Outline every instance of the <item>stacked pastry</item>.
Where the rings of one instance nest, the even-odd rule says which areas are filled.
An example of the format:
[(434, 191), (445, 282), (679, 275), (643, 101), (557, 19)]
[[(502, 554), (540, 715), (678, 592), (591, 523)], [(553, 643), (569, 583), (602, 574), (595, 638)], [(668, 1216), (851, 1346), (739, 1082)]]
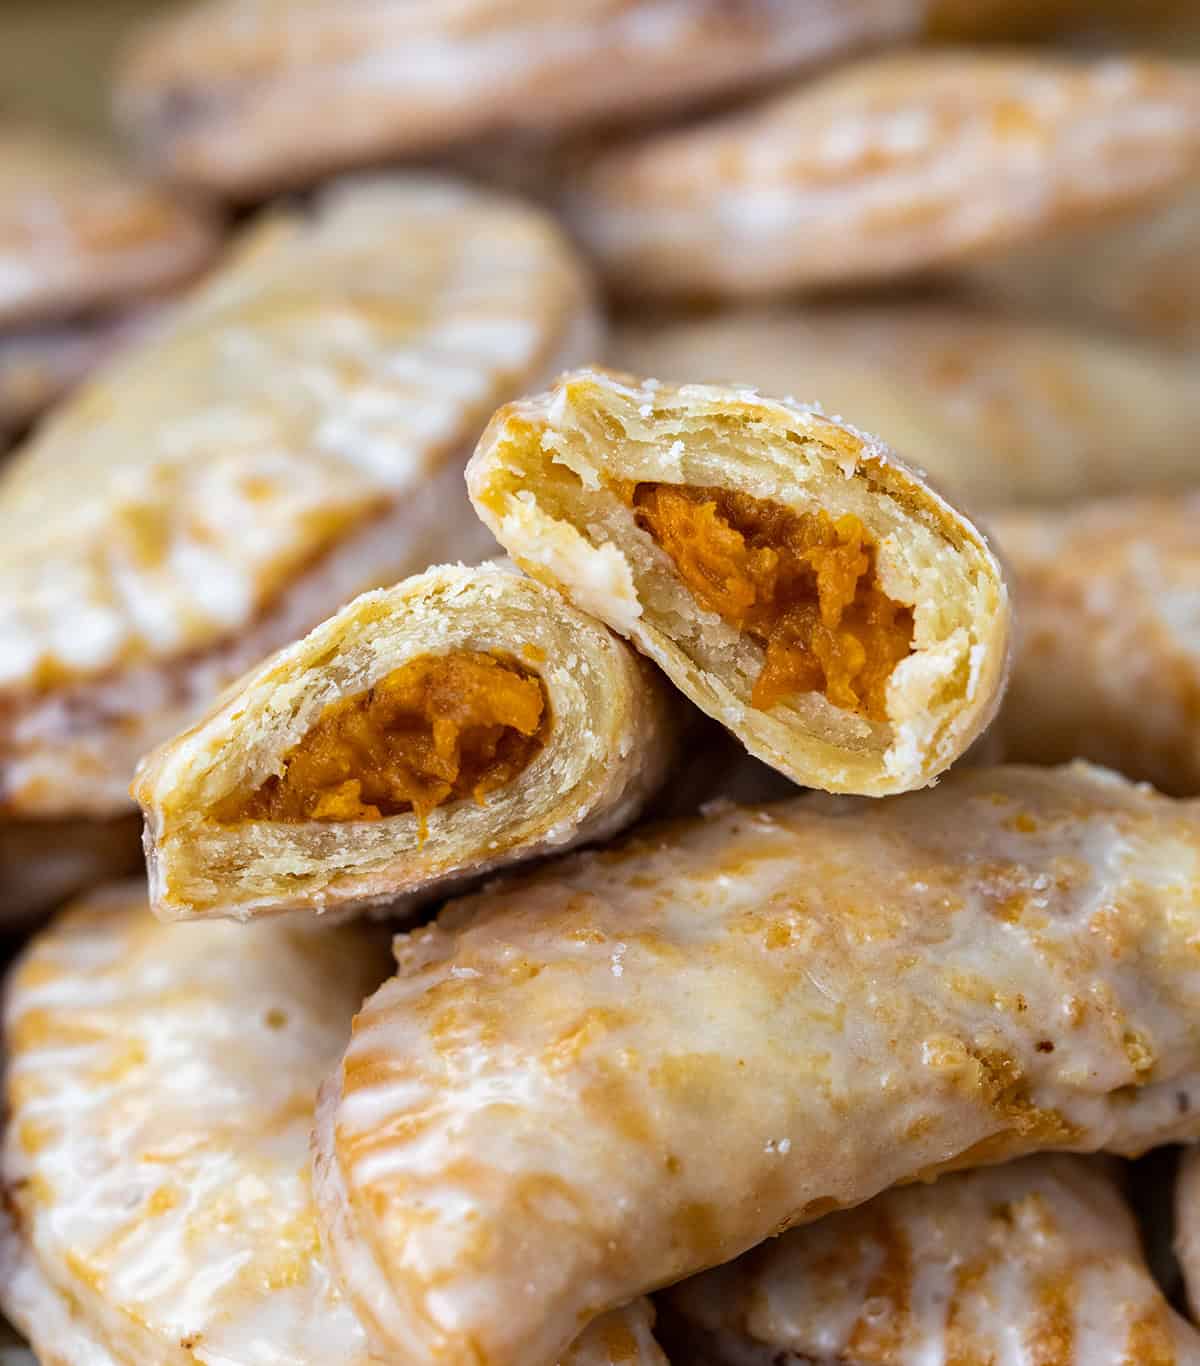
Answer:
[[(1182, 60), (979, 47), (866, 51), (927, 35), (1016, 37), (1121, 22), (1090, 5), (948, 0), (579, 1), (205, 0), (159, 19), (132, 45), (116, 91), (119, 120), (145, 164), (191, 190), (245, 204), (290, 186), (313, 192), (261, 210), (212, 274), (50, 416), (0, 475), (0, 922), (80, 897), (34, 935), (9, 972), (3, 1006), (0, 1305), (45, 1366), (631, 1366), (1200, 1366), (1200, 1337), (1141, 1244), (1126, 1158), (1200, 1138), (1200, 504), (1194, 220), (1200, 153), (1200, 73)], [(1200, 1164), (1187, 1154), (1175, 1193), (1181, 1271), (1200, 1300)], [(829, 288), (917, 284), (936, 273), (954, 294), (808, 300)], [(526, 190), (542, 205), (468, 182), (464, 164)], [(436, 156), (453, 168), (326, 174)], [(609, 336), (597, 308), (603, 291), (624, 314)], [(54, 309), (108, 306), (106, 286)]]

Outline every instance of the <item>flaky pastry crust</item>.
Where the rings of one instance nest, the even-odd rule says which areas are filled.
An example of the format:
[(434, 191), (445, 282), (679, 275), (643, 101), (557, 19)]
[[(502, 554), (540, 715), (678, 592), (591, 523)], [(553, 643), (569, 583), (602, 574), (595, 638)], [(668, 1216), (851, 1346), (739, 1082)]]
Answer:
[(959, 769), (936, 788), (879, 803), (815, 796), (646, 831), (617, 849), (573, 857), (451, 905), (434, 925), (397, 938), (398, 974), (365, 1005), (345, 1057), (324, 1090), (317, 1117), (317, 1198), (342, 1283), (374, 1336), (404, 1359), (485, 1360), (493, 1366), (540, 1366), (603, 1307), (731, 1259), (773, 1234), (868, 1199), (892, 1185), (1050, 1149), (1131, 1153), (1200, 1134), (1200, 982), (1193, 945), (1200, 916), (1200, 811), (1081, 764), (1063, 769)]
[[(929, 784), (957, 758), (989, 722), (1001, 690), (1008, 646), (1009, 604), (1001, 569), (981, 533), (879, 442), (794, 401), (765, 400), (752, 390), (696, 385), (672, 386), (591, 370), (565, 376), (552, 392), (513, 403), (495, 415), (468, 468), (468, 490), (481, 517), (518, 565), (631, 639), (697, 705), (736, 734), (752, 753), (803, 785), (875, 796)], [(913, 612), (912, 652), (893, 670), (887, 688), (887, 720), (881, 722), (831, 704), (820, 692), (798, 692), (768, 709), (752, 705), (753, 684), (764, 660), (760, 645), (694, 598), (672, 561), (613, 486), (643, 481), (735, 490), (801, 512), (819, 508), (833, 518), (854, 516), (876, 539), (878, 579), (889, 596)]]
[(645, 134), (583, 158), (563, 199), (570, 222), (615, 289), (634, 295), (768, 296), (777, 292), (891, 279), (978, 257), (1088, 223), (1186, 184), (1200, 163), (1200, 75), (1187, 63), (1107, 58), (1086, 60), (962, 49), (869, 58), (750, 109), (724, 114), (693, 127)]
[[(453, 881), (473, 878), (503, 865), (610, 836), (633, 820), (661, 784), (675, 755), (680, 706), (657, 672), (602, 625), (563, 602), (559, 595), (502, 564), (436, 567), (389, 590), (368, 593), (233, 686), (210, 715), (154, 753), (141, 765), (134, 791), (146, 814), (146, 842), (154, 912), (167, 919), (224, 914), (245, 917), (288, 910), (349, 909), (429, 896)], [(288, 822), (262, 819), (222, 820), (223, 805), (261, 787), (305, 736), (326, 707), (364, 692), (410, 661), (467, 651), (513, 659), (545, 689), (546, 721), (539, 749), (523, 772), (478, 801), (465, 797), (429, 812), (425, 826), (412, 810), (382, 819)]]

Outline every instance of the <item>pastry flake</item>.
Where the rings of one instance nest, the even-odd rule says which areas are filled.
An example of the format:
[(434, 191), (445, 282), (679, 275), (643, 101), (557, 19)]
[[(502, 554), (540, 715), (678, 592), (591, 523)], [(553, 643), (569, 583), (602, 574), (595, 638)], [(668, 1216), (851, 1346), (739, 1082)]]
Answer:
[(1089, 59), (950, 49), (865, 59), (751, 108), (715, 116), (692, 127), (644, 134), (583, 157), (563, 195), (564, 211), (614, 288), (630, 295), (768, 296), (782, 291), (884, 281), (939, 268), (1052, 236), (1179, 188), (1195, 175), (1200, 158), (1200, 77), (1189, 64), (1119, 58)]
[(1191, 359), (1164, 355), (1159, 345), (1008, 317), (958, 305), (905, 302), (732, 312), (708, 319), (627, 324), (611, 338), (609, 356), (616, 367), (670, 381), (713, 380), (753, 385), (764, 393), (818, 395), (826, 413), (847, 415), (870, 431), (886, 433), (889, 446), (919, 465), (968, 507), (1072, 501), (1085, 487), (1090, 495), (1192, 486), (1197, 475), (1193, 445), (1200, 436), (1200, 393)]
[(1200, 615), (1200, 493), (1095, 500), (1052, 512), (1013, 512), (993, 518), (992, 526), (1014, 576), (1020, 607), (1018, 641), (1009, 687), (993, 736), (1005, 758), (1049, 764), (1080, 755), (1182, 796), (1200, 792)]
[(914, 1366), (924, 1361), (1023, 1366), (1188, 1366), (1200, 1360), (1200, 1333), (1172, 1310), (1146, 1265), (1136, 1222), (1123, 1196), (1117, 1172), (1097, 1160), (1054, 1153), (1002, 1166), (948, 1175), (933, 1184), (896, 1188), (863, 1205), (768, 1242), (733, 1262), (666, 1292), (663, 1316), (674, 1331), (669, 1341), (678, 1358), (731, 1366), (760, 1359), (879, 1366)]
[(153, 908), (163, 918), (346, 908), (420, 897), (514, 861), (609, 837), (633, 819), (660, 785), (675, 754), (680, 707), (657, 672), (602, 625), (564, 603), (558, 594), (502, 565), (436, 567), (386, 591), (368, 593), (235, 685), (210, 715), (144, 761), (134, 791), (146, 811)]
[(552, 392), (512, 404), (495, 415), (468, 468), (468, 488), (479, 515), (521, 567), (634, 641), (691, 700), (737, 735), (752, 753), (803, 785), (876, 795), (923, 786), (947, 768), (989, 721), (1002, 685), (1010, 610), (1000, 567), (981, 534), (882, 444), (801, 404), (763, 399), (752, 390), (693, 385), (675, 387), (591, 370), (565, 376)]
[(549, 133), (600, 120), (666, 113), (862, 46), (916, 32), (925, 0), (738, 0), (574, 0), (566, 6), (547, 0), (460, 0), (453, 4), (405, 0), (208, 0), (147, 24), (131, 45), (117, 79), (117, 119), (148, 160), (180, 179), (242, 198), (256, 198), (281, 185), (312, 180), (331, 169), (475, 143), (491, 134)]
[(957, 770), (935, 788), (878, 803), (817, 796), (645, 830), (620, 847), (565, 860), (453, 904), (434, 925), (397, 938), (398, 974), (368, 1001), (318, 1108), (316, 1195), (342, 1284), (376, 1340), (404, 1358), (530, 1366), (552, 1360), (584, 1316), (731, 1259), (775, 1233), (868, 1199), (893, 1185), (1049, 1149), (1133, 1152), (1200, 1134), (1200, 1062), (1194, 1025), (1200, 1006), (1192, 940), (1200, 907), (1200, 810), (1084, 766)]
[(269, 214), (236, 245), (230, 264), (178, 309), (166, 331), (127, 351), (56, 413), (0, 475), (0, 809), (22, 815), (106, 814), (125, 808), (134, 763), (144, 751), (190, 722), (229, 681), (363, 591), (450, 555), (477, 560), (494, 548), (461, 493), (464, 457), (495, 405), (595, 347), (596, 335), (587, 278), (554, 223), (534, 209), (451, 182), (396, 175), (325, 189), (312, 208)]

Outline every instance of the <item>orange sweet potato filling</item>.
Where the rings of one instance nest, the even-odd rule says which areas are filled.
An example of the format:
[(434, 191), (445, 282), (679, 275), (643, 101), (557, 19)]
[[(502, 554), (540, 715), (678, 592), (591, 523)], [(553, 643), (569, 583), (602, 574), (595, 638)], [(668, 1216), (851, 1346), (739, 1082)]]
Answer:
[(819, 691), (834, 705), (877, 721), (887, 721), (886, 686), (894, 667), (911, 652), (913, 618), (910, 610), (887, 597), (877, 583), (874, 541), (859, 519), (849, 514), (834, 520), (826, 512), (798, 513), (773, 502), (718, 488), (642, 483), (633, 488), (632, 500), (639, 522), (671, 557), (680, 576), (698, 601), (757, 642), (766, 656), (752, 693), (752, 704), (765, 710), (795, 693)]
[(314, 726), (285, 758), (282, 775), (273, 776), (249, 796), (227, 804), (217, 817), (224, 820), (317, 821), (370, 821), (412, 810), (417, 814), (423, 835), (428, 814), (444, 803), (470, 796), (482, 805), (487, 794), (518, 776), (542, 745), (547, 706), (541, 681), (514, 664), (485, 653), (461, 651), (442, 656), (419, 656), (386, 676), (368, 691), (327, 705)]

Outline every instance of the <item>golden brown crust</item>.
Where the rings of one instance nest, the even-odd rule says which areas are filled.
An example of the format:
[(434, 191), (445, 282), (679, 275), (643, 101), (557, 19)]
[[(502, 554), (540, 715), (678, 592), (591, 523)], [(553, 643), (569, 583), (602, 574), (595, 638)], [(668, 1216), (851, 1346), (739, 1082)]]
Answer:
[(565, 196), (565, 209), (580, 240), (592, 250), (613, 288), (628, 294), (750, 296), (896, 278), (1046, 238), (1183, 186), (1200, 165), (1200, 75), (1188, 63), (1069, 59), (962, 49), (867, 59), (751, 109), (723, 115), (683, 130), (650, 133), (585, 158)]
[(1200, 913), (1200, 803), (1178, 803), (1080, 764), (1064, 769), (958, 769), (935, 788), (877, 803), (816, 796), (644, 831), (618, 848), (570, 858), (453, 904), (434, 925), (397, 938), (398, 974), (365, 1005), (349, 1048), (318, 1108), (317, 1192), (331, 1251), (348, 1294), (371, 1313), (375, 1337), (401, 1359), (467, 1358), (469, 1344), (492, 1366), (541, 1366), (602, 1307), (730, 1259), (779, 1231), (866, 1200), (892, 1185), (1050, 1149), (1131, 1153), (1200, 1134), (1199, 980), (1193, 966)]
[[(1008, 646), (1009, 607), (1001, 570), (980, 532), (880, 443), (797, 402), (762, 399), (754, 391), (697, 385), (676, 387), (595, 370), (565, 376), (552, 392), (509, 405), (495, 416), (468, 468), (468, 488), (480, 516), (519, 565), (625, 635), (666, 672), (686, 696), (739, 737), (751, 752), (801, 784), (877, 796), (931, 783), (987, 725), (999, 696)], [(887, 685), (887, 721), (876, 721), (833, 704), (817, 691), (796, 692), (770, 709), (752, 704), (765, 656), (757, 642), (701, 604), (617, 488), (642, 481), (724, 489), (771, 501), (793, 512), (855, 517), (874, 539), (878, 581), (889, 598), (913, 612), (912, 652), (894, 670)]]
[(921, 0), (736, 0), (573, 0), (567, 7), (548, 0), (458, 0), (453, 6), (427, 0), (208, 0), (151, 22), (133, 42), (117, 82), (117, 117), (148, 158), (178, 179), (253, 199), (282, 184), (304, 182), (338, 167), (379, 161), (515, 131), (551, 132), (591, 121), (666, 111), (758, 82), (869, 43), (913, 33), (920, 20)]
[(1083, 756), (1182, 796), (1200, 793), (1200, 535), (1200, 493), (1187, 495), (1102, 500), (1052, 512), (1011, 513), (994, 518), (993, 529), (1016, 578), (1018, 641), (1009, 688), (993, 733), (1002, 755), (1011, 760), (1047, 763)]
[[(681, 707), (656, 672), (600, 624), (570, 607), (554, 592), (499, 563), (471, 570), (456, 565), (431, 569), (389, 590), (367, 594), (231, 687), (210, 715), (151, 755), (141, 766), (133, 789), (146, 814), (153, 907), (158, 916), (172, 920), (224, 914), (242, 918), (291, 910), (344, 910), (427, 897), (501, 866), (605, 838), (633, 820), (662, 783), (675, 755)], [(412, 660), (465, 651), (512, 657), (544, 689), (546, 716), (537, 752), (523, 771), (479, 801), (466, 798), (437, 807), (423, 820), (411, 810), (377, 820), (287, 822), (228, 818), (223, 809), (276, 774), (328, 705), (363, 692)]]
[(119, 164), (101, 148), (74, 143), (58, 134), (20, 125), (0, 125), (0, 324), (6, 327), (107, 306), (178, 285), (199, 273), (214, 257), (219, 241), (216, 220), (199, 207), (180, 199)]

